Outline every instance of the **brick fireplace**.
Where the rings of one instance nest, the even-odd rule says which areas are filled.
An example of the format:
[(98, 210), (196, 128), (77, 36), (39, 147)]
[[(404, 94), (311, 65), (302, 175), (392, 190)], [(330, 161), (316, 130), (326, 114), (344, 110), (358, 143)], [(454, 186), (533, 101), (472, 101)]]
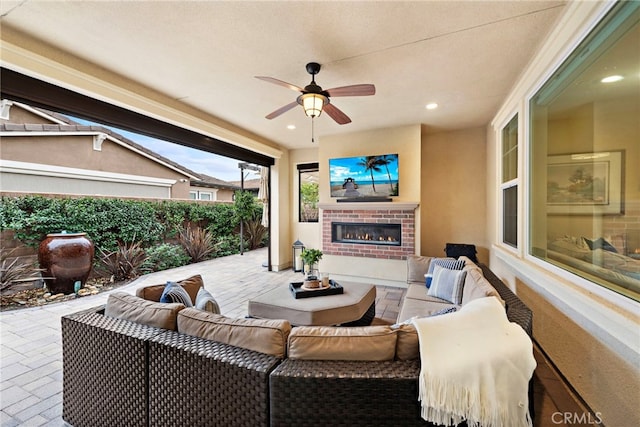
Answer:
[(393, 260), (404, 260), (415, 253), (415, 215), (416, 203), (384, 202), (356, 202), (352, 203), (323, 204), (319, 206), (322, 210), (322, 249), (325, 254), (338, 256), (359, 257)]

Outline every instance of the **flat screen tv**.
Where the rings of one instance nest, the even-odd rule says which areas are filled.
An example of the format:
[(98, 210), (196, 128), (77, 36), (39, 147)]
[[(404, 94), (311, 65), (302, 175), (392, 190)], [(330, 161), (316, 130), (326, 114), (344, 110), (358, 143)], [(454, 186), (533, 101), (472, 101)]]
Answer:
[(329, 165), (330, 183), (331, 189), (330, 193), (332, 197), (357, 198), (387, 198), (391, 196), (398, 196), (399, 192), (398, 171), (398, 154), (387, 154), (383, 155), (339, 158), (329, 159)]

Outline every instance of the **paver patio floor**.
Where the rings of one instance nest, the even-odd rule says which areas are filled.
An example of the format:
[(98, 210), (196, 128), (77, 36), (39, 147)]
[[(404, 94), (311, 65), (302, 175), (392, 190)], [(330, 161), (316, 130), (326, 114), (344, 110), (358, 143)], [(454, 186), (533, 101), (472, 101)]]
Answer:
[[(134, 294), (137, 288), (151, 284), (160, 284), (170, 280), (181, 280), (195, 274), (202, 275), (206, 288), (216, 297), (223, 314), (232, 317), (243, 317), (247, 315), (248, 300), (252, 297), (271, 290), (275, 287), (301, 278), (301, 274), (287, 270), (280, 272), (270, 272), (262, 265), (267, 259), (266, 248), (239, 254), (142, 276), (133, 282), (114, 290), (65, 302), (50, 304), (45, 306), (0, 312), (0, 424), (4, 427), (21, 425), (26, 426), (65, 426), (62, 417), (62, 356), (60, 319), (64, 315), (106, 303), (109, 292), (122, 291)], [(379, 286), (377, 292), (376, 316), (392, 322), (396, 319), (403, 289)]]

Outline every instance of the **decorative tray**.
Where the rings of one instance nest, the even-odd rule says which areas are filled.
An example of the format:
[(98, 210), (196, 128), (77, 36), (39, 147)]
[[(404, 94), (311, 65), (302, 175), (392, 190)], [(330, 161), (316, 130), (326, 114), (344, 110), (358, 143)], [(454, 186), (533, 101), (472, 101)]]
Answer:
[(290, 290), (295, 299), (305, 298), (330, 295), (343, 294), (344, 290), (342, 286), (333, 280), (329, 280), (329, 286), (327, 287), (314, 288), (308, 290), (303, 288), (303, 282), (293, 282), (289, 284)]

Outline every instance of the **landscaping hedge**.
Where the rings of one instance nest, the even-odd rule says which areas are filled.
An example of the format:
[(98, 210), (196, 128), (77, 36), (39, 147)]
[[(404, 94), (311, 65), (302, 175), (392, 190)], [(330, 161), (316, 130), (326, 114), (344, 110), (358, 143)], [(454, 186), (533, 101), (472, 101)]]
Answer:
[[(239, 223), (233, 204), (221, 203), (211, 204), (181, 201), (150, 201), (83, 197), (79, 198), (53, 198), (37, 195), (28, 195), (16, 197), (2, 196), (0, 206), (0, 229), (13, 230), (17, 238), (26, 244), (35, 247), (48, 233), (73, 232), (85, 232), (94, 243), (96, 247), (106, 251), (116, 250), (119, 243), (141, 242), (144, 247), (172, 241), (176, 236), (178, 230), (188, 225), (194, 225), (209, 230), (215, 238), (227, 238), (235, 233)], [(257, 208), (261, 213), (261, 206), (257, 204)]]

